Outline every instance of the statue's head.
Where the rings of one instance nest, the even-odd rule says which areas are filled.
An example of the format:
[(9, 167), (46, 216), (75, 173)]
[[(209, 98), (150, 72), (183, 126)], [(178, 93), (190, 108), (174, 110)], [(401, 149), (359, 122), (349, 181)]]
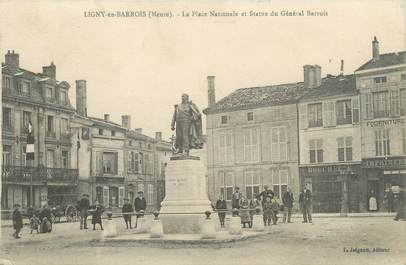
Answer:
[(189, 96), (188, 95), (184, 93), (185, 94), (182, 94), (181, 100), (182, 98), (182, 103), (187, 103), (189, 100)]

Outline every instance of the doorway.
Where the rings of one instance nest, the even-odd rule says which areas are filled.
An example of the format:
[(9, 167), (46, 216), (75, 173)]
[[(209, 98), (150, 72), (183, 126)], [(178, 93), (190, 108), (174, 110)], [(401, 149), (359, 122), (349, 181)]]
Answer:
[(371, 195), (371, 193), (373, 190), (376, 197), (378, 211), (380, 207), (381, 196), (379, 188), (379, 180), (368, 180), (367, 185), (367, 209), (370, 209), (369, 204), (369, 199)]

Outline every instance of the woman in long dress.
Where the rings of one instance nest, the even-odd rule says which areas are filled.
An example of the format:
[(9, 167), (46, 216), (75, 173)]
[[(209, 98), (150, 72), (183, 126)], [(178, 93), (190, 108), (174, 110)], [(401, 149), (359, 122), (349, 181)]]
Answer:
[(377, 211), (378, 209), (377, 203), (377, 199), (375, 194), (373, 190), (371, 190), (371, 194), (369, 198), (369, 211)]

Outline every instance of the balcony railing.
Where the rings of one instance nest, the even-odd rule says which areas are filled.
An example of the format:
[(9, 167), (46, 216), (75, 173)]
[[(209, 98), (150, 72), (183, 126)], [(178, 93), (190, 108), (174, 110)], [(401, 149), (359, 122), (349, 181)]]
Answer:
[(37, 167), (13, 166), (7, 166), (2, 165), (2, 183), (8, 183), (33, 184), (59, 184), (76, 185), (78, 181), (78, 169), (53, 168)]

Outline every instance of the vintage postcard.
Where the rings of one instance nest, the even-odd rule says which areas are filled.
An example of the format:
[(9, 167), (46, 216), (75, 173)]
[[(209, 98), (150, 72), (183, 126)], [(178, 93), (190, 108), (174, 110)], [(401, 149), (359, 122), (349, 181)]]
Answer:
[(279, 0), (237, 1), (107, 1), (51, 1), (0, 1), (1, 111), (1, 153), (0, 264), (24, 265), (161, 264), (187, 265), (338, 264), (406, 264), (406, 12), (404, 0), (286, 1)]

